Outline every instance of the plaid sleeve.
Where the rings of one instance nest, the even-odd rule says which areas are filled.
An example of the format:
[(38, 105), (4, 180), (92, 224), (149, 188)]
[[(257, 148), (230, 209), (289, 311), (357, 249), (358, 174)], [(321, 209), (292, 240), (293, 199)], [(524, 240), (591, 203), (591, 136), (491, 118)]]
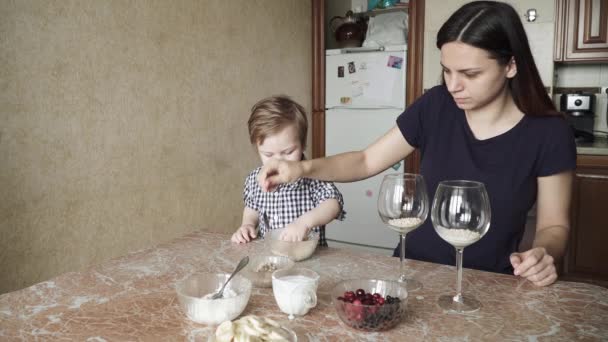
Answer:
[(343, 196), (337, 188), (332, 182), (328, 182), (316, 180), (311, 180), (311, 192), (315, 207), (324, 201), (328, 199), (336, 199), (340, 206), (340, 211), (335, 219), (341, 220), (345, 219), (346, 212), (344, 211), (344, 207)]
[(257, 176), (259, 172), (260, 168), (258, 168), (252, 172), (246, 177), (243, 193), (243, 198), (245, 206), (254, 210), (259, 211), (259, 204), (256, 198), (258, 197), (261, 190), (257, 181)]

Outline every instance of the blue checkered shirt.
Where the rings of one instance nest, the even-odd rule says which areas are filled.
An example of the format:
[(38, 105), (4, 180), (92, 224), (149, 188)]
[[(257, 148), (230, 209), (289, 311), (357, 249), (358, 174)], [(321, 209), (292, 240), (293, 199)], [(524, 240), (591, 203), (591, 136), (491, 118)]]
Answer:
[[(258, 177), (261, 167), (258, 167), (249, 174), (246, 179), (243, 194), (245, 206), (258, 212), (259, 231), (262, 238), (268, 230), (281, 228), (286, 226), (299, 217), (310, 210), (316, 207), (325, 200), (334, 198), (340, 203), (340, 212), (336, 219), (343, 220), (345, 216), (344, 205), (342, 195), (332, 182), (327, 182), (306, 178), (300, 178), (296, 182), (287, 184), (281, 184), (274, 192), (264, 192), (258, 182)], [(325, 226), (312, 228), (320, 234), (319, 246), (327, 246), (325, 235)], [(270, 227), (266, 227), (263, 217), (266, 213)]]

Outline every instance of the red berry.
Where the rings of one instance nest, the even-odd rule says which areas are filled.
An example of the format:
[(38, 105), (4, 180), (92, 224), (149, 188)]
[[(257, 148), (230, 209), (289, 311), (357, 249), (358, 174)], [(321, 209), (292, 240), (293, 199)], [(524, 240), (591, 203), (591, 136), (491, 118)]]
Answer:
[(352, 291), (347, 291), (344, 293), (344, 297), (355, 297), (355, 293)]
[(379, 298), (377, 298), (376, 301), (377, 305), (383, 305), (385, 303), (385, 299), (381, 297)]
[(374, 292), (373, 297), (377, 299), (379, 298), (383, 298), (381, 294), (377, 293), (375, 293)]
[(365, 295), (365, 291), (362, 289), (357, 289), (355, 293), (356, 293), (357, 296), (363, 296)]
[(354, 305), (360, 305), (362, 304), (361, 300), (357, 299), (356, 299), (351, 303)]

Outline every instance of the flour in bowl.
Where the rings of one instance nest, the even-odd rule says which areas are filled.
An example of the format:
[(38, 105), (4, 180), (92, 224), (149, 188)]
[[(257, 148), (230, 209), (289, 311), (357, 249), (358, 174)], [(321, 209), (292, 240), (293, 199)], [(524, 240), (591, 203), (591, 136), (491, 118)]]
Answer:
[[(234, 290), (227, 288), (226, 288), (223, 293), (223, 297), (221, 297), (225, 299), (228, 298), (233, 298), (237, 296), (237, 294)], [(211, 297), (218, 292), (213, 292), (203, 296), (202, 299), (211, 299)]]

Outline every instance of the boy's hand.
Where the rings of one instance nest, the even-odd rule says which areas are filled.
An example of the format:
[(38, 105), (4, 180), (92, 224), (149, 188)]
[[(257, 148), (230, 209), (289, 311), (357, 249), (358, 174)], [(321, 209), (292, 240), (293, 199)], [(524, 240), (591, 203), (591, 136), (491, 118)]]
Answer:
[(306, 226), (302, 224), (298, 224), (293, 222), (288, 225), (282, 233), (281, 232), (280, 240), (289, 241), (303, 241), (308, 235), (310, 229)]
[(237, 243), (245, 243), (249, 242), (257, 237), (257, 235), (255, 227), (251, 224), (244, 224), (232, 235), (231, 240), (232, 242)]

